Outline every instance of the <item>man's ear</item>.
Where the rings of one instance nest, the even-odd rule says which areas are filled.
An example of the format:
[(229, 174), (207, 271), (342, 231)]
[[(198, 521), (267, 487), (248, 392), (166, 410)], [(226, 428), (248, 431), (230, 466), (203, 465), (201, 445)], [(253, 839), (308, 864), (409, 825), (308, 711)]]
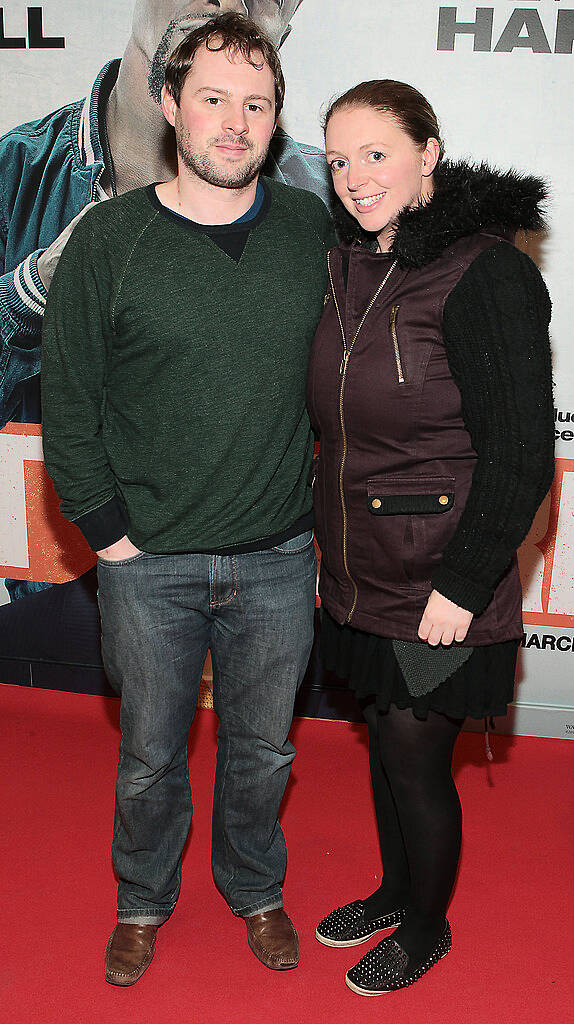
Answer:
[(164, 116), (170, 125), (173, 127), (175, 123), (175, 117), (178, 106), (175, 100), (164, 84), (161, 91), (161, 106)]

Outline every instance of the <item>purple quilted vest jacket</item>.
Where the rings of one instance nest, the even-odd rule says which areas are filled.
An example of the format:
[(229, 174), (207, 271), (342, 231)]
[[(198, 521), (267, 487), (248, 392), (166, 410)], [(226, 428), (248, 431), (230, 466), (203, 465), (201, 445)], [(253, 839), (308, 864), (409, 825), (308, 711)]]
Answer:
[[(460, 393), (449, 372), (442, 336), (442, 313), (446, 299), (474, 258), (503, 236), (490, 230), (481, 230), (457, 240), (424, 266), (404, 268), (398, 260), (365, 319), (347, 360), (343, 360), (342, 324), (349, 348), (372, 297), (393, 264), (393, 255), (374, 253), (356, 245), (337, 248), (329, 254), (331, 285), (311, 356), (308, 395), (310, 418), (321, 439), (314, 488), (317, 539), (322, 552), (320, 597), (335, 620), (378, 635), (414, 641), (441, 554), (456, 527), (469, 490), (476, 457), (462, 417)], [(521, 585), (514, 558), (485, 610), (472, 621), (465, 644), (484, 645), (522, 636)], [(350, 254), (346, 288), (342, 266), (344, 253)]]

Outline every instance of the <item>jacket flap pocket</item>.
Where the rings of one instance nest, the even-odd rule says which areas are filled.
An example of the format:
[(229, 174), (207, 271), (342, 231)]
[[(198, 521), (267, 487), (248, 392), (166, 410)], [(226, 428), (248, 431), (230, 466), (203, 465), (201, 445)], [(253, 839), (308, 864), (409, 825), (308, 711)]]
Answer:
[(414, 477), (387, 476), (367, 480), (367, 497), (369, 513), (376, 515), (440, 514), (449, 511), (454, 506), (455, 490), (455, 482), (453, 477), (426, 476)]

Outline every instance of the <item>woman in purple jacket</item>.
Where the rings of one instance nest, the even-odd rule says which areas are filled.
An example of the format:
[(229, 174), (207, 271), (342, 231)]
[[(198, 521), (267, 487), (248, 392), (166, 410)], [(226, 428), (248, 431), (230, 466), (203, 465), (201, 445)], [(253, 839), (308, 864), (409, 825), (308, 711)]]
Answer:
[(330, 946), (353, 946), (394, 925), (399, 926), (346, 973), (347, 985), (358, 994), (375, 995), (412, 984), (451, 948), (451, 932), (445, 915), (455, 879), (461, 840), (461, 807), (451, 772), (452, 750), (464, 719), (504, 714), (512, 696), (518, 644), (522, 634), (521, 593), (516, 554), (553, 476), (553, 432), (548, 294), (535, 264), (512, 244), (517, 229), (540, 229), (544, 187), (538, 179), (445, 160), (435, 113), (422, 95), (406, 84), (386, 80), (363, 83), (334, 101), (326, 116), (326, 149), (338, 205), (342, 244), (329, 254), (330, 288), (312, 352), (308, 392), (310, 415), (320, 440), (315, 487), (316, 531), (321, 550), (322, 658), (327, 668), (348, 679), (362, 705), (369, 729), (370, 767), (383, 862), (383, 883), (376, 892), (333, 911), (317, 926), (317, 939)]

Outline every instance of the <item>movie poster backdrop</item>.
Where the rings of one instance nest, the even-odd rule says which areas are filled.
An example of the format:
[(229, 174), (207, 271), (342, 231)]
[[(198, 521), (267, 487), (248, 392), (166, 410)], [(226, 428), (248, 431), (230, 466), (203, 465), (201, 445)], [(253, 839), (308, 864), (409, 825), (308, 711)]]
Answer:
[[(452, 7), (432, 0), (221, 0), (220, 7), (247, 11), (280, 40), (287, 90), (273, 173), (287, 182), (309, 188), (328, 200), (319, 115), (327, 100), (361, 80), (386, 76), (410, 82), (428, 96), (439, 115), (448, 156), (470, 158), (543, 176), (549, 183), (548, 231), (520, 242), (540, 266), (552, 296), (557, 466), (555, 481), (519, 554), (524, 593), (524, 635), (517, 680), (516, 705), (501, 728), (529, 734), (564, 736), (574, 735), (573, 667), (574, 663), (574, 385), (572, 257), (574, 135), (571, 130), (574, 24), (573, 0), (490, 0), (491, 7), (463, 1)], [(132, 0), (48, 0), (40, 6), (5, 0), (0, 6), (0, 192), (17, 199), (1, 205), (0, 236), (0, 681), (97, 693), (110, 692), (100, 661), (94, 556), (76, 529), (59, 515), (57, 498), (43, 466), (39, 400), (39, 335), (43, 302), (34, 259), (55, 239), (84, 204), (87, 188), (98, 199), (98, 184), (85, 170), (95, 165), (106, 140), (92, 134), (106, 117), (97, 90), (117, 72), (107, 63), (122, 57), (132, 33), (132, 15), (155, 48), (189, 19), (212, 12), (209, 0)], [(322, 674), (314, 653), (299, 702), (299, 712), (327, 717), (356, 717), (356, 710), (339, 682)], [(45, 148), (36, 166), (23, 164), (21, 138), (35, 132)], [(77, 173), (74, 195), (64, 194), (63, 177)], [(209, 704), (209, 670), (206, 666), (203, 699)], [(73, 140), (61, 137), (73, 125)]]

